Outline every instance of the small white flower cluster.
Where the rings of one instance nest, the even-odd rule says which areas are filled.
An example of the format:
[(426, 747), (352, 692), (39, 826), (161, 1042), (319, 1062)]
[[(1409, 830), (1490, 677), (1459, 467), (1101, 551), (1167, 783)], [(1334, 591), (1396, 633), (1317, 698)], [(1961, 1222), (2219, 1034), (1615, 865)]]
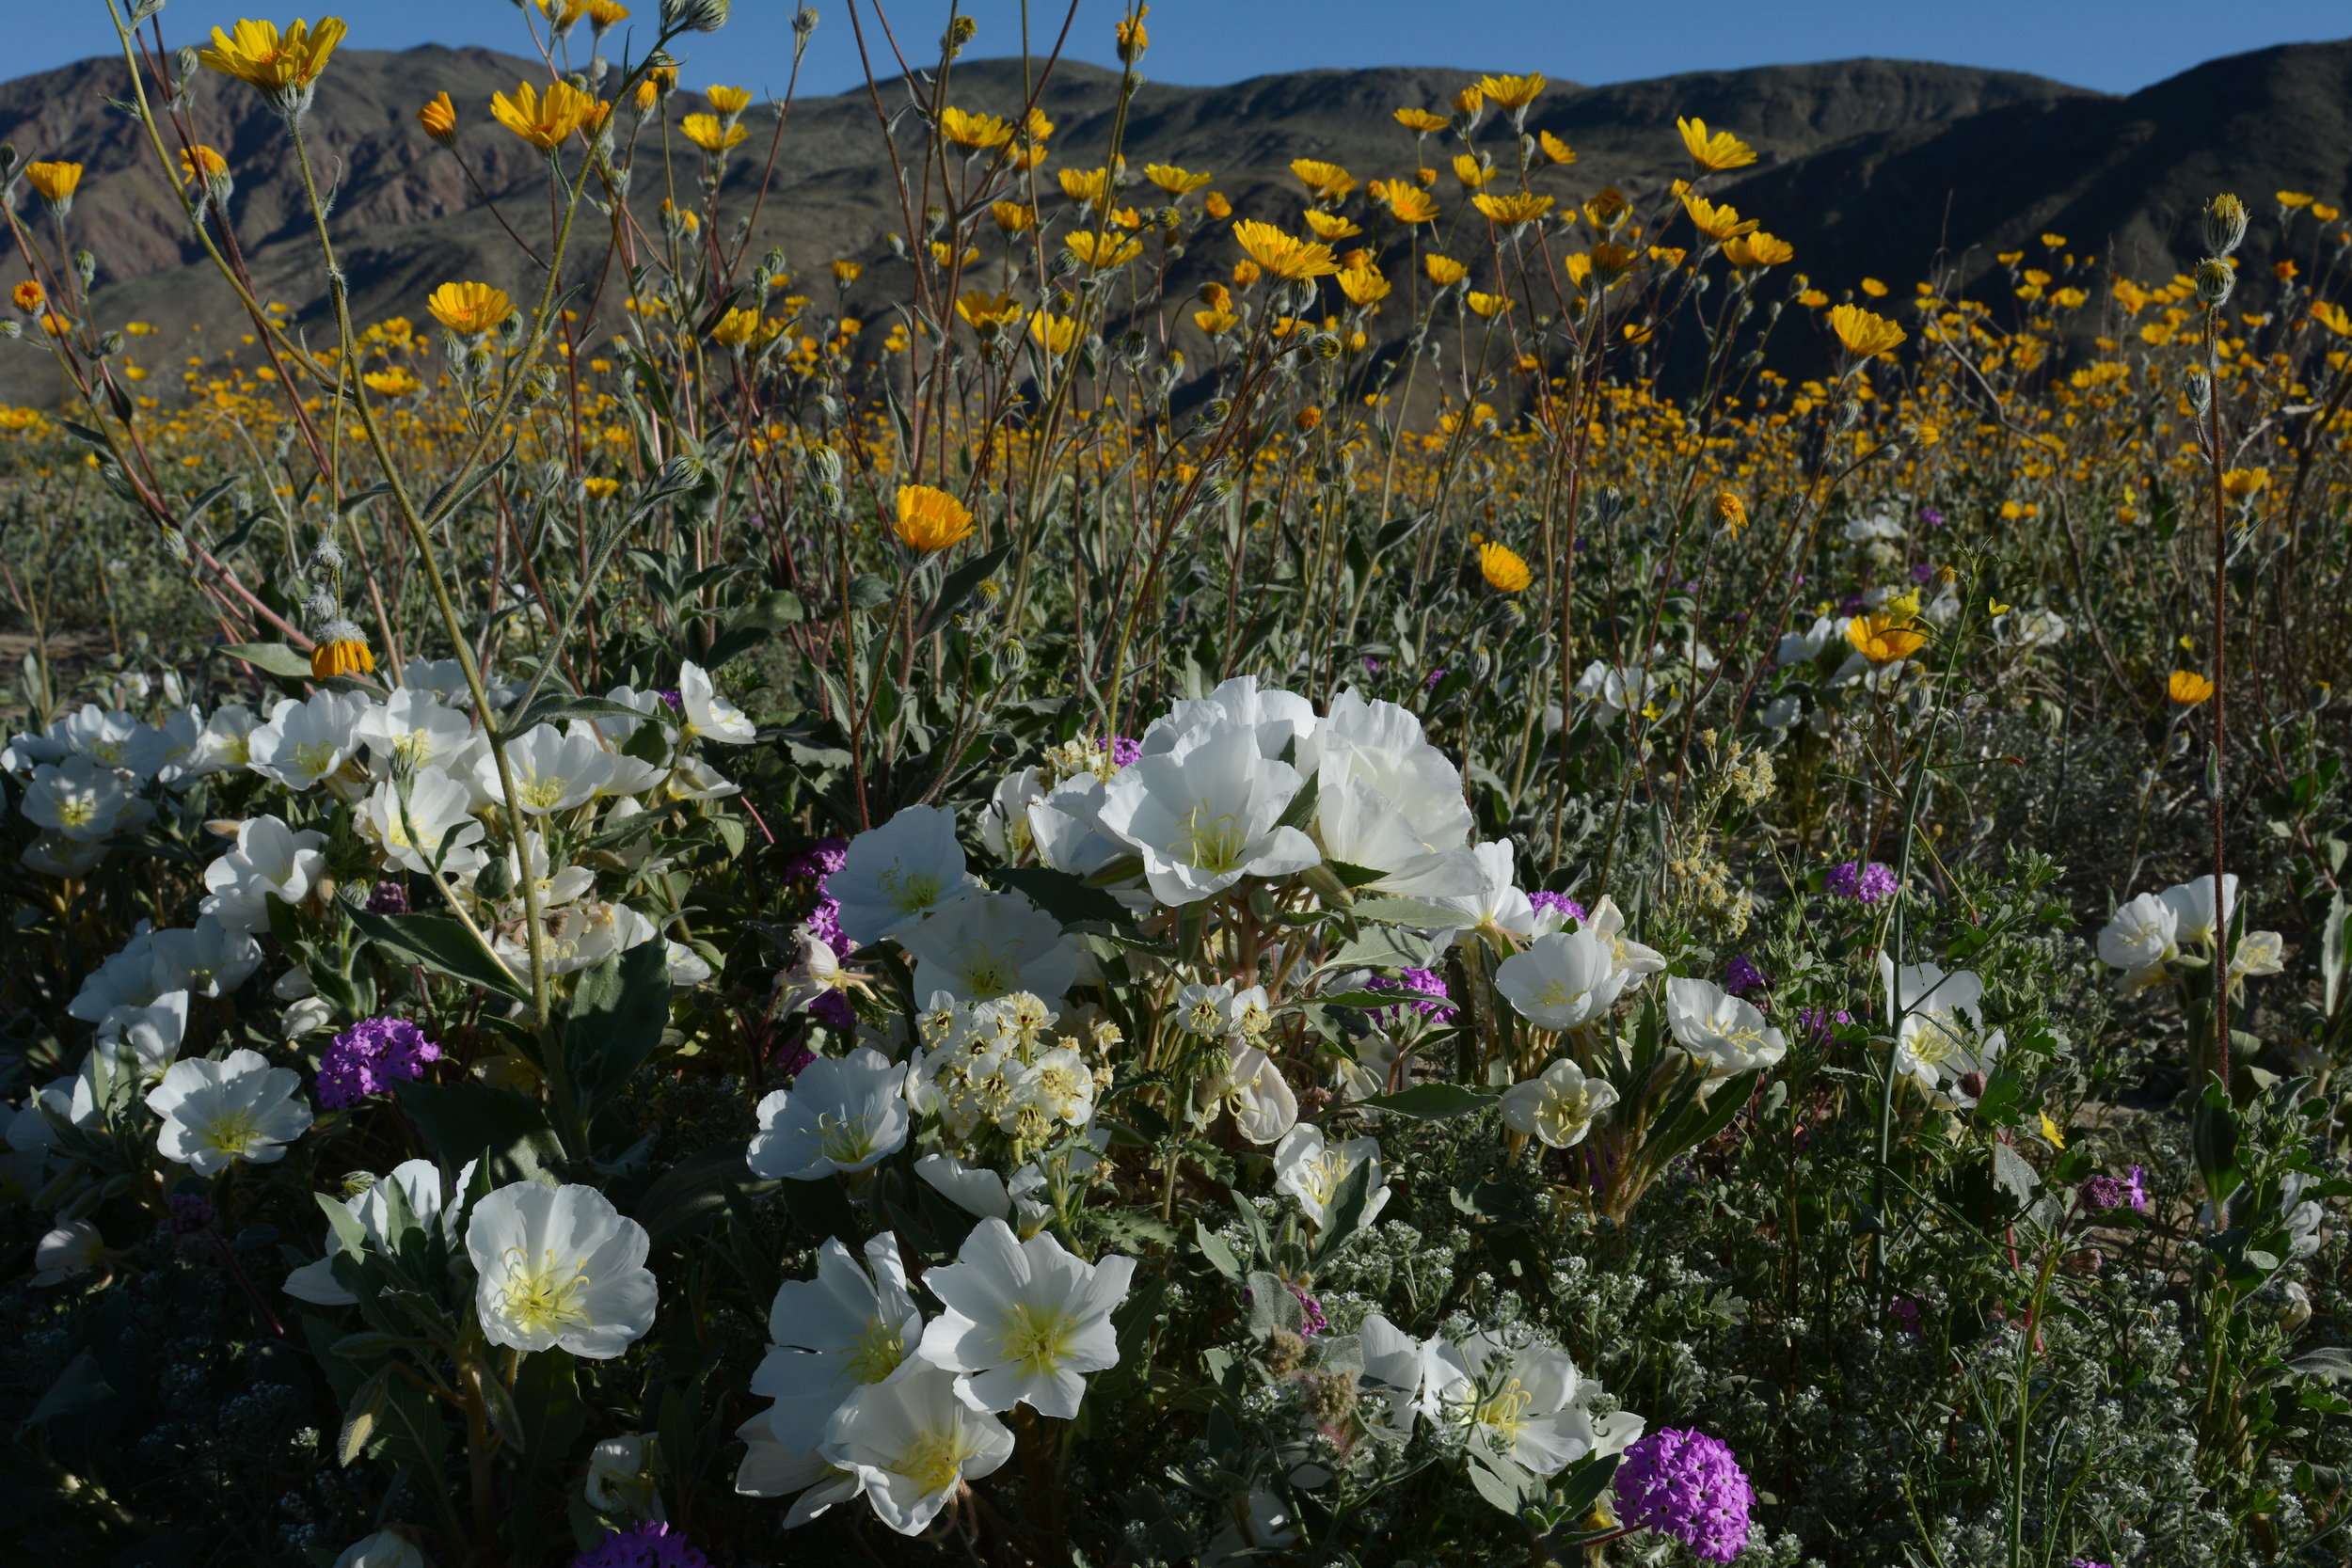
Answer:
[(862, 1493), (886, 1526), (908, 1536), (922, 1533), (970, 1481), (990, 1475), (1011, 1456), (1015, 1437), (998, 1416), (1023, 1404), (1056, 1419), (1077, 1416), (1087, 1374), (1115, 1367), (1120, 1355), (1110, 1316), (1129, 1292), (1135, 1261), (1116, 1254), (1089, 1264), (1047, 1234), (1021, 1240), (1003, 1219), (991, 1217), (974, 1227), (952, 1265), (930, 1269), (922, 1283), (945, 1308), (928, 1321), (908, 1282), (895, 1236), (881, 1233), (866, 1243), (863, 1266), (837, 1239), (822, 1244), (815, 1280), (785, 1282), (771, 1305), (770, 1350), (753, 1380), (752, 1391), (775, 1402), (738, 1430), (749, 1449), (736, 1478), (739, 1493), (765, 1497), (798, 1495), (785, 1524), (795, 1527)]

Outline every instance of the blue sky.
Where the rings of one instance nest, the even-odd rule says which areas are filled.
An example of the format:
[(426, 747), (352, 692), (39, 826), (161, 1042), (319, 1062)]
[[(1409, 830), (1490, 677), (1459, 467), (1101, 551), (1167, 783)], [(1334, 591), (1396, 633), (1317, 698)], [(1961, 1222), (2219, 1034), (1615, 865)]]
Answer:
[[(1289, 69), (1410, 64), (1528, 71), (1591, 85), (1692, 71), (1877, 55), (2032, 71), (2107, 91), (2129, 92), (2219, 54), (2352, 35), (2352, 8), (2335, 0), (1156, 0), (1146, 73), (1167, 83), (1213, 84)], [(517, 48), (521, 20), (508, 0), (342, 0), (353, 47), (401, 48), (427, 41)], [(690, 85), (727, 82), (780, 92), (789, 64), (791, 0), (736, 0), (736, 19), (723, 34), (695, 38), (684, 76)], [(115, 49), (103, 0), (54, 0), (23, 6), (11, 24), (7, 71), (26, 73)], [(803, 90), (840, 91), (861, 79), (847, 0), (819, 0), (820, 23), (804, 73)], [(888, 0), (883, 8), (910, 57), (932, 52), (948, 9), (946, 0)], [(177, 46), (241, 15), (233, 0), (172, 0), (163, 14), (167, 42)], [(976, 55), (1018, 53), (1020, 0), (967, 0), (963, 9), (981, 23)], [(1081, 0), (1070, 55), (1107, 64), (1115, 0)], [(1066, 13), (1066, 0), (1033, 0), (1028, 8), (1041, 51)], [(860, 0), (869, 40), (876, 35), (872, 0)], [(660, 0), (640, 0), (638, 15), (652, 18)]]

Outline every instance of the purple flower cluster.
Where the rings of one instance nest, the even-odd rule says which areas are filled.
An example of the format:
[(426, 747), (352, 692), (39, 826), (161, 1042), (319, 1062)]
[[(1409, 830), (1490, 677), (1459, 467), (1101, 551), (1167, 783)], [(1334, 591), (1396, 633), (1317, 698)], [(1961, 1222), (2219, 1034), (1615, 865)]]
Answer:
[(1141, 754), (1140, 740), (1124, 736), (1115, 736), (1096, 742), (1097, 750), (1107, 752), (1114, 767), (1123, 768), (1135, 763)]
[(410, 906), (405, 883), (393, 880), (380, 880), (375, 883), (366, 905), (366, 912), (381, 915), (405, 914), (410, 912)]
[(1725, 990), (1735, 995), (1743, 995), (1749, 991), (1766, 990), (1771, 986), (1770, 978), (1745, 955), (1736, 955), (1728, 962), (1725, 972)]
[(364, 1020), (335, 1037), (325, 1053), (318, 1074), (318, 1096), (321, 1105), (329, 1109), (349, 1108), (370, 1096), (385, 1092), (394, 1081), (419, 1079), (425, 1064), (441, 1059), (443, 1050), (410, 1021), (388, 1016)]
[(206, 1228), (214, 1223), (215, 1212), (208, 1199), (201, 1194), (173, 1193), (167, 1198), (167, 1214), (156, 1227), (164, 1234), (177, 1236), (191, 1235)]
[(1920, 1302), (1907, 1296), (1898, 1295), (1891, 1302), (1889, 1311), (1899, 1331), (1915, 1339), (1923, 1338), (1923, 1316)]
[(1289, 1283), (1288, 1288), (1299, 1302), (1302, 1312), (1302, 1329), (1305, 1336), (1315, 1336), (1327, 1333), (1328, 1324), (1318, 1299), (1295, 1283)]
[[(1451, 994), (1443, 979), (1431, 970), (1408, 968), (1400, 971), (1398, 980), (1375, 975), (1368, 984), (1375, 990), (1400, 991), (1436, 999), (1410, 1003), (1410, 1006), (1424, 1018), (1440, 1024), (1452, 1022), (1456, 1010), (1444, 1003)], [(1374, 1015), (1382, 1023), (1393, 1023), (1404, 1008), (1379, 1010)]]
[(1892, 896), (1900, 885), (1893, 868), (1882, 863), (1851, 861), (1832, 868), (1825, 877), (1825, 891), (1835, 896), (1856, 899), (1865, 904), (1875, 904)]
[(1915, 583), (1924, 584), (1930, 581), (1935, 575), (1935, 568), (1929, 562), (1922, 562), (1914, 564), (1910, 569), (1911, 579)]
[[(816, 884), (813, 900), (802, 923), (838, 958), (847, 957), (855, 947), (839, 925), (839, 903), (824, 890), (824, 880), (840, 870), (846, 860), (847, 839), (831, 836), (817, 840), (788, 862), (784, 872), (788, 881)], [(814, 1001), (807, 1011), (818, 1022), (832, 1028), (844, 1029), (853, 1026), (854, 1015), (845, 995), (833, 991)], [(790, 1074), (814, 1057), (803, 1049), (786, 1071)]]
[(657, 689), (653, 694), (659, 697), (673, 710), (682, 710), (682, 692), (678, 689)]
[(1528, 893), (1529, 900), (1535, 911), (1555, 911), (1564, 916), (1582, 922), (1589, 918), (1582, 904), (1564, 894), (1538, 890)]
[(688, 1541), (683, 1532), (666, 1522), (645, 1522), (629, 1530), (609, 1532), (596, 1546), (578, 1556), (573, 1568), (709, 1568), (709, 1560)]
[(1816, 1044), (1825, 1043), (1831, 1038), (1833, 1024), (1846, 1024), (1853, 1022), (1850, 1012), (1839, 1008), (1833, 1013), (1822, 1007), (1805, 1006), (1798, 1008), (1797, 1019), (1799, 1025)]
[(1923, 506), (1918, 509), (1917, 517), (1922, 524), (1931, 528), (1939, 528), (1945, 525), (1945, 515), (1940, 510), (1932, 506)]
[(2095, 1211), (2105, 1211), (2128, 1206), (2134, 1212), (2146, 1213), (2149, 1208), (2143, 1167), (2134, 1164), (2123, 1178), (2102, 1175), (2090, 1177), (2084, 1184), (2082, 1191), (2086, 1205)]
[(1432, 671), (1426, 678), (1424, 684), (1424, 690), (1433, 690), (1442, 680), (1448, 673), (1447, 669), (1439, 668)]
[(1626, 1521), (1681, 1540), (1700, 1560), (1728, 1563), (1747, 1545), (1755, 1491), (1728, 1446), (1698, 1431), (1666, 1428), (1629, 1446), (1613, 1479), (1617, 1511)]

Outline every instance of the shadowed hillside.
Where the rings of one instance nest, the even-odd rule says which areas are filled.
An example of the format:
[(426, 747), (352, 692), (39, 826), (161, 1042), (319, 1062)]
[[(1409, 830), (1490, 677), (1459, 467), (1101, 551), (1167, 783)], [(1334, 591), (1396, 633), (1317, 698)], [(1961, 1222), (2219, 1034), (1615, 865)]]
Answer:
[[(1866, 60), (1697, 73), (1597, 87), (1553, 84), (1530, 121), (1577, 148), (1572, 191), (1615, 183), (1639, 197), (1685, 170), (1674, 119), (1694, 113), (1754, 142), (1760, 163), (1726, 186), (1728, 198), (1798, 245), (1797, 267), (1834, 289), (1869, 273), (1899, 281), (1921, 276), (1941, 250), (1962, 253), (1972, 282), (1993, 266), (1992, 254), (2050, 229), (2138, 274), (2164, 276), (2189, 257), (2183, 217), (2214, 190), (2237, 189), (2262, 213), (2279, 187), (2342, 201), (2352, 154), (2352, 43), (2290, 46), (2213, 62), (2123, 99), (2031, 76), (1926, 63)], [(414, 108), (442, 89), (460, 106), (459, 147), (489, 197), (526, 240), (544, 245), (550, 221), (539, 158), (487, 118), (488, 97), (539, 69), (487, 50), (427, 48), (338, 54), (308, 126), (335, 201), (332, 224), (360, 321), (417, 312), (432, 286), (453, 277), (528, 286), (526, 263), (456, 163), (417, 128)], [(1135, 157), (1208, 169), (1242, 211), (1293, 218), (1298, 197), (1287, 165), (1302, 155), (1339, 162), (1365, 179), (1409, 170), (1414, 142), (1391, 116), (1399, 104), (1439, 106), (1468, 78), (1460, 71), (1391, 68), (1286, 73), (1208, 89), (1146, 83), (1130, 111), (1126, 146)], [(156, 175), (153, 151), (105, 99), (125, 90), (119, 63), (94, 60), (0, 86), (0, 135), (26, 157), (71, 157), (89, 166), (71, 223), (71, 242), (96, 253), (103, 318), (150, 321), (175, 342), (192, 323), (232, 326), (234, 306)], [(867, 93), (862, 90), (796, 103), (750, 250), (779, 247), (803, 274), (837, 255), (880, 255), (886, 233), (904, 228)], [(197, 123), (237, 171), (236, 229), (264, 291), (316, 334), (324, 325), (324, 290), (283, 127), (249, 89), (207, 73), (197, 84)], [(1058, 164), (1099, 162), (1113, 128), (1118, 76), (1089, 65), (1059, 65), (1042, 92)], [(951, 99), (1006, 112), (1025, 96), (1019, 61), (959, 64)], [(44, 361), (21, 347), (0, 357), (0, 397), (42, 398), (52, 376)], [(660, 158), (641, 153), (631, 199), (644, 221), (665, 192)], [(747, 190), (760, 176), (764, 133), (730, 163), (729, 186)], [(672, 137), (679, 197), (691, 201), (699, 155)], [(1480, 135), (1507, 154), (1507, 124), (1491, 116)], [(2266, 262), (2271, 237), (2258, 226), (2249, 255)], [(699, 103), (680, 94), (672, 119)], [(578, 254), (602, 254), (593, 234)]]

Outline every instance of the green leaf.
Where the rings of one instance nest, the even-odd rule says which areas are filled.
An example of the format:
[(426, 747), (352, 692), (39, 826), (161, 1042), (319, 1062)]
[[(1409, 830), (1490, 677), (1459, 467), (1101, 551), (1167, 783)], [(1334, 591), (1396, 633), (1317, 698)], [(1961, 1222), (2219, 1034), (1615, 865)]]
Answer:
[(1432, 953), (1428, 940), (1393, 926), (1378, 926), (1362, 931), (1325, 959), (1325, 968), (1363, 967), (1385, 969), (1426, 968)]
[(337, 1447), (338, 1465), (347, 1468), (366, 1451), (375, 1433), (376, 1423), (389, 1393), (389, 1370), (381, 1367), (366, 1379), (347, 1406)]
[(2343, 1347), (2329, 1346), (2316, 1349), (2296, 1357), (2288, 1363), (2289, 1370), (2301, 1375), (2320, 1378), (2328, 1382), (2352, 1380), (2352, 1351)]
[(607, 698), (542, 690), (524, 712), (507, 719), (501, 725), (501, 734), (519, 736), (542, 724), (560, 726), (570, 722), (608, 719), (645, 720), (650, 716), (644, 711)]
[(1577, 1519), (1587, 1513), (1610, 1483), (1621, 1461), (1620, 1454), (1595, 1457), (1568, 1473), (1550, 1500), (1557, 1513), (1570, 1519)]
[(107, 1383), (91, 1353), (85, 1350), (71, 1359), (24, 1420), (28, 1429), (57, 1419), (91, 1410), (114, 1396), (116, 1390)]
[(309, 657), (283, 642), (230, 644), (218, 647), (215, 652), (243, 661), (270, 674), (292, 679), (310, 679), (312, 672)]
[(1120, 931), (1133, 930), (1133, 920), (1126, 909), (1108, 893), (1071, 874), (1040, 866), (1009, 868), (994, 875), (1008, 888), (1023, 895), (1069, 930), (1107, 927)]
[(1206, 1228), (1204, 1222), (1196, 1221), (1196, 1244), (1208, 1262), (1229, 1280), (1241, 1281), (1245, 1272), (1239, 1259), (1226, 1240)]
[(755, 1177), (746, 1164), (747, 1141), (739, 1139), (693, 1152), (657, 1180), (636, 1206), (634, 1216), (657, 1246), (700, 1233), (727, 1205), (732, 1193), (771, 1192), (779, 1184)]
[(566, 1059), (583, 1121), (617, 1096), (635, 1071), (655, 1053), (670, 1019), (671, 985), (667, 974), (665, 944), (657, 938), (610, 957), (580, 975), (562, 1028)]
[(1460, 911), (1420, 900), (1384, 896), (1359, 900), (1352, 909), (1357, 917), (1391, 925), (1426, 929), (1439, 929), (1465, 926), (1470, 919)]
[(437, 1085), (416, 1081), (402, 1084), (396, 1091), (399, 1101), (422, 1136), (429, 1152), (449, 1169), (457, 1169), (469, 1160), (481, 1159), (501, 1182), (538, 1178), (563, 1170), (563, 1151), (542, 1106), (514, 1090), (473, 1082)]
[(1297, 1336), (1304, 1331), (1303, 1304), (1278, 1275), (1263, 1271), (1252, 1271), (1247, 1276), (1247, 1287), (1249, 1296), (1250, 1330), (1254, 1338), (1263, 1338), (1279, 1328)]
[(358, 931), (396, 962), (419, 964), (436, 973), (517, 1000), (528, 1000), (529, 988), (484, 947), (466, 926), (453, 916), (431, 914), (379, 915), (354, 909), (348, 915)]
[(1474, 1114), (1496, 1106), (1505, 1090), (1498, 1088), (1475, 1087), (1451, 1083), (1426, 1083), (1389, 1095), (1374, 1096), (1356, 1102), (1357, 1108), (1383, 1110), (1416, 1120), (1442, 1120)]
[(1995, 1142), (1992, 1147), (1993, 1178), (1996, 1188), (2006, 1195), (2020, 1208), (2029, 1204), (2040, 1179), (2032, 1166), (2008, 1144)]
[(704, 656), (705, 668), (714, 671), (771, 638), (778, 629), (805, 620), (805, 609), (798, 595), (786, 589), (758, 594), (739, 608), (725, 628), (715, 637)]

